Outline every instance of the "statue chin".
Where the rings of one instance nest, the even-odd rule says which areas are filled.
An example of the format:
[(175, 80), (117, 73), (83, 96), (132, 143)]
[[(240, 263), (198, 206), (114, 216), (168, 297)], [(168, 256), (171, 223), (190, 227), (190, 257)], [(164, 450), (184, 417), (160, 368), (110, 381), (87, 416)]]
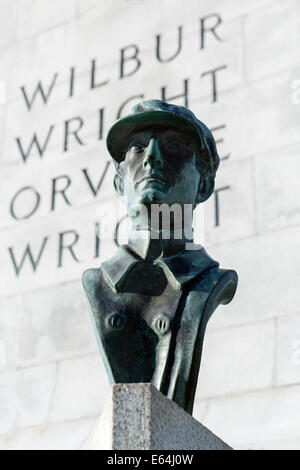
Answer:
[(167, 203), (166, 198), (167, 200), (167, 195), (166, 193), (155, 188), (150, 188), (142, 194), (139, 199), (139, 203), (147, 205), (148, 204), (158, 204)]

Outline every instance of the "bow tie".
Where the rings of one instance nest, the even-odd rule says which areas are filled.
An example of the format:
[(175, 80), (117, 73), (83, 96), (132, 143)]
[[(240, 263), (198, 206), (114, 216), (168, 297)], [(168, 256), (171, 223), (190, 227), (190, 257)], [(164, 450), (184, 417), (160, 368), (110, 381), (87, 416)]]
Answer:
[(130, 266), (115, 286), (115, 290), (119, 293), (133, 293), (154, 296), (158, 296), (162, 294), (167, 285), (168, 281), (163, 269), (157, 265), (143, 261), (138, 261), (131, 266)]

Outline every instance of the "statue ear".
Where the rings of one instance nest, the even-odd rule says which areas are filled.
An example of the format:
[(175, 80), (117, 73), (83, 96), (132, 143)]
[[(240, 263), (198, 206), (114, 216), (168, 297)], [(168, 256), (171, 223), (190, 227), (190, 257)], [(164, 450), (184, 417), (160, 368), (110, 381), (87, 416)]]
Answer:
[(201, 174), (201, 178), (199, 183), (198, 194), (196, 203), (202, 203), (206, 201), (212, 194), (214, 190), (215, 185), (215, 181), (214, 176), (210, 173), (212, 172), (202, 172)]
[(121, 173), (119, 172), (118, 171), (115, 175), (114, 180), (114, 186), (115, 190), (119, 196), (123, 196), (124, 195), (123, 178)]

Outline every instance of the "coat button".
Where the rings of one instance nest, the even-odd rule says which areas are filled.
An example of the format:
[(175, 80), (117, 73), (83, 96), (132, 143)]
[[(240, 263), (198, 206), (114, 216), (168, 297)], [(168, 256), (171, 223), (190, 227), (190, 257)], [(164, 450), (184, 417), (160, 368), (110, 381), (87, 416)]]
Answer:
[(155, 321), (154, 326), (155, 330), (159, 335), (163, 335), (167, 333), (169, 329), (170, 325), (169, 317), (167, 315), (163, 314), (162, 313)]
[(107, 319), (107, 323), (112, 329), (116, 330), (120, 330), (124, 327), (126, 322), (126, 318), (124, 314), (122, 313), (116, 313), (109, 315)]

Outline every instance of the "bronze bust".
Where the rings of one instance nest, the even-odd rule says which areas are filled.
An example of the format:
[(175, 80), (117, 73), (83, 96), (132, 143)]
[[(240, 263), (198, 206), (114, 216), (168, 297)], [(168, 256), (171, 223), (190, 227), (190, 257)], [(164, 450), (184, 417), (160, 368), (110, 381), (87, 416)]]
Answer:
[[(89, 302), (91, 317), (101, 354), (111, 383), (127, 383), (150, 382), (165, 395), (192, 414), (205, 330), (209, 319), (219, 304), (227, 304), (233, 299), (237, 285), (236, 271), (220, 269), (219, 264), (208, 255), (202, 246), (193, 243), (192, 212), (196, 205), (207, 200), (213, 194), (215, 177), (219, 164), (219, 158), (213, 136), (207, 127), (188, 109), (157, 100), (143, 101), (133, 107), (130, 114), (116, 122), (108, 133), (107, 146), (116, 167), (115, 188), (119, 196), (123, 198), (132, 223), (128, 244), (120, 247), (112, 258), (102, 264), (100, 268), (86, 271), (83, 276), (83, 284)], [(169, 209), (169, 217), (164, 217), (163, 211)]]

